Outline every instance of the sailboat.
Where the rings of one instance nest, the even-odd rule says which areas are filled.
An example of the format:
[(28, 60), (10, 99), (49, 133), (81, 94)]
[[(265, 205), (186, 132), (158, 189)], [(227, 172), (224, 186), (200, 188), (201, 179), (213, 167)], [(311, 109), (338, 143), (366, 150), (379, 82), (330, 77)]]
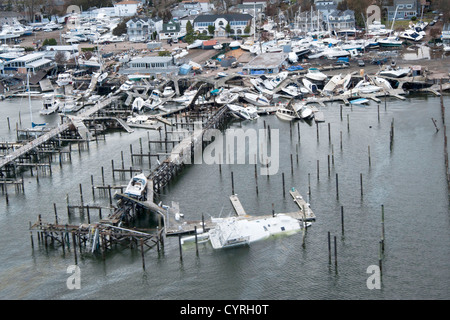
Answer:
[(29, 74), (27, 71), (27, 82), (28, 100), (29, 104), (30, 116), (32, 128), (36, 127), (37, 126), (44, 126), (47, 124), (45, 123), (34, 123), (33, 121), (32, 112), (31, 97), (30, 93), (29, 78)]

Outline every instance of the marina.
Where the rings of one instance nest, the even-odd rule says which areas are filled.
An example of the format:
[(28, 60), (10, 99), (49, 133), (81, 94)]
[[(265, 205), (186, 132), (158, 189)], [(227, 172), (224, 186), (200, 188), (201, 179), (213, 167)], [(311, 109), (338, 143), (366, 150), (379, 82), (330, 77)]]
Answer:
[[(182, 43), (187, 50), (182, 60), (168, 59), (151, 50), (136, 54), (135, 48), (90, 60), (83, 56), (83, 66), (75, 64), (61, 72), (39, 76), (18, 73), (1, 78), (0, 125), (0, 163), (2, 252), (0, 274), (2, 299), (121, 299), (126, 291), (131, 299), (238, 299), (441, 299), (447, 297), (448, 260), (448, 210), (450, 191), (446, 126), (450, 87), (449, 70), (438, 66), (448, 63), (449, 57), (431, 63), (389, 57), (381, 66), (374, 62), (394, 49), (354, 49), (356, 43), (345, 39), (316, 37), (310, 47), (277, 33), (270, 42), (249, 46), (250, 41), (217, 40), (213, 49)], [(78, 266), (82, 271), (82, 290), (66, 290), (67, 266)], [(382, 275), (382, 290), (368, 290), (369, 266), (378, 267)], [(122, 72), (136, 67), (133, 62), (141, 64), (162, 64), (168, 73)], [(385, 38), (385, 45), (398, 46), (397, 39)], [(27, 274), (26, 280), (13, 280), (19, 271)], [(163, 44), (169, 56), (173, 42)], [(297, 59), (285, 51), (295, 47)], [(130, 63), (120, 62), (133, 53)]]

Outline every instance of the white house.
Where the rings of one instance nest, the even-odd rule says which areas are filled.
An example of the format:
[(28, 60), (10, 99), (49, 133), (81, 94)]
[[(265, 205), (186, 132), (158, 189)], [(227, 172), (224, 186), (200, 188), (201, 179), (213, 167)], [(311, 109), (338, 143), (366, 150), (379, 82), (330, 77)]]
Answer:
[[(224, 14), (202, 15), (194, 19), (194, 31), (207, 34), (209, 25), (213, 25), (215, 28), (215, 34), (220, 37), (223, 36), (227, 36), (226, 27), (229, 24), (231, 28), (231, 35), (240, 35), (245, 34), (245, 28), (250, 24), (253, 18), (250, 14), (229, 13), (231, 14)], [(250, 27), (250, 33), (253, 31)]]
[(154, 18), (144, 17), (142, 18), (133, 18), (126, 22), (127, 28), (127, 35), (129, 40), (132, 41), (136, 40), (141, 41), (150, 40), (151, 36), (155, 31), (158, 33), (162, 30), (163, 20), (159, 18)]
[(138, 14), (138, 9), (142, 7), (142, 2), (130, 0), (124, 0), (114, 4), (115, 11), (115, 15), (121, 17), (134, 16), (137, 12)]

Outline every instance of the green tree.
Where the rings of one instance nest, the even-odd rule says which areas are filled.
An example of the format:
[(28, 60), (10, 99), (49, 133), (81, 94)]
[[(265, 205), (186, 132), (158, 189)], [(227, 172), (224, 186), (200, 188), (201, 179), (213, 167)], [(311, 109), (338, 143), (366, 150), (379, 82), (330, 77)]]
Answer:
[(215, 30), (215, 26), (213, 25), (209, 25), (208, 27), (208, 31), (210, 35), (214, 35)]
[(246, 34), (250, 34), (251, 30), (251, 23), (250, 23), (245, 27), (244, 32)]
[(123, 20), (117, 25), (115, 29), (112, 30), (112, 34), (116, 36), (120, 36), (127, 33), (127, 27), (126, 23), (131, 19), (131, 17)]
[(225, 32), (226, 31), (228, 35), (231, 34), (232, 29), (231, 28), (230, 24), (228, 22), (225, 28)]
[(193, 27), (190, 21), (188, 21), (186, 25), (186, 31), (187, 35), (191, 35), (195, 32), (194, 31)]
[(53, 38), (49, 38), (51, 39), (45, 39), (42, 45), (43, 46), (53, 46), (57, 45), (57, 41)]

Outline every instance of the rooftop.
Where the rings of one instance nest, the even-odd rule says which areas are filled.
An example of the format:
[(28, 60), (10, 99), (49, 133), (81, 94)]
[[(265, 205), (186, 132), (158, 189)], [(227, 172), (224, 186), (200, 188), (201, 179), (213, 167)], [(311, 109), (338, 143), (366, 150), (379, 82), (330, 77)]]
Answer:
[(250, 20), (254, 18), (249, 14), (231, 13), (229, 14), (217, 14), (205, 15), (201, 15), (196, 18), (195, 17), (194, 23), (197, 22), (214, 22), (217, 18), (222, 18), (228, 21), (241, 21)]
[(287, 59), (288, 55), (284, 53), (280, 53), (279, 52), (275, 53), (267, 53), (261, 54), (257, 56), (250, 61), (248, 63), (245, 67), (246, 68), (258, 69), (261, 68), (261, 69), (268, 68), (275, 68), (280, 66)]

